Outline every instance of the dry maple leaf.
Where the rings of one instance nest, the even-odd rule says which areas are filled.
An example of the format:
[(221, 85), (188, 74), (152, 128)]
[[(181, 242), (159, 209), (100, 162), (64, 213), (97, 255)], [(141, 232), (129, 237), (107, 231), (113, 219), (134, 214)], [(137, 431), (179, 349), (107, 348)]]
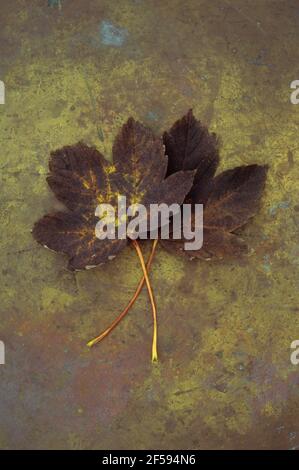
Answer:
[(220, 259), (229, 256), (239, 256), (247, 251), (247, 244), (233, 232), (247, 223), (250, 218), (254, 216), (258, 209), (266, 178), (267, 166), (255, 165), (240, 166), (223, 172), (214, 177), (219, 162), (218, 142), (215, 134), (209, 134), (208, 130), (194, 117), (191, 109), (187, 114), (173, 125), (169, 132), (165, 132), (163, 138), (169, 160), (168, 169), (168, 175), (173, 175), (182, 170), (196, 170), (193, 185), (185, 201), (194, 204), (203, 204), (203, 247), (199, 250), (184, 250), (184, 244), (186, 240), (160, 240), (162, 246), (169, 250), (191, 257), (206, 259), (216, 258)]
[[(151, 131), (130, 117), (116, 138), (113, 147), (113, 165), (107, 162), (102, 154), (95, 149), (80, 142), (73, 146), (67, 146), (52, 153), (49, 164), (50, 174), (47, 179), (49, 185), (58, 199), (67, 207), (68, 211), (46, 215), (34, 225), (33, 236), (42, 245), (57, 252), (65, 253), (69, 259), (68, 267), (72, 270), (79, 270), (94, 267), (115, 257), (126, 245), (128, 239), (99, 239), (96, 235), (96, 225), (99, 219), (95, 216), (97, 205), (105, 203), (117, 208), (118, 196), (127, 196), (127, 205), (142, 204), (147, 210), (151, 204), (164, 203), (168, 205), (175, 203), (181, 204), (192, 186), (194, 171), (179, 171), (165, 178), (168, 164), (168, 160), (164, 153), (164, 146), (161, 138), (155, 137)], [(153, 311), (154, 327), (152, 350), (152, 361), (157, 360), (157, 319), (155, 303), (146, 268), (138, 242), (131, 240), (140, 260)], [(90, 347), (95, 342), (89, 342)]]
[(48, 184), (56, 196), (70, 211), (46, 215), (36, 223), (33, 229), (33, 236), (40, 244), (57, 252), (61, 252), (67, 255), (69, 259), (68, 267), (72, 270), (78, 270), (96, 266), (114, 257), (126, 244), (128, 240), (116, 239), (111, 239), (100, 240), (96, 237), (95, 228), (98, 219), (95, 215), (96, 207), (101, 203), (108, 203), (116, 208), (118, 195), (126, 196), (128, 206), (135, 203), (143, 204), (147, 209), (151, 203), (181, 204), (192, 185), (194, 171), (179, 171), (172, 175), (165, 178), (168, 160), (164, 153), (163, 140), (154, 136), (151, 131), (131, 117), (122, 128), (114, 143), (113, 150), (113, 165), (106, 160), (102, 154), (95, 149), (82, 143), (65, 147), (52, 153), (49, 164), (50, 174), (47, 179)]

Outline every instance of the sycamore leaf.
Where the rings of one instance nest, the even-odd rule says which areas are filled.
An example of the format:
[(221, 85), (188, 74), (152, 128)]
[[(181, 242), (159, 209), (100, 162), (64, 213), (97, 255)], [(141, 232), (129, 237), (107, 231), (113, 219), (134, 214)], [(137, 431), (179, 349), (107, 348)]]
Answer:
[(185, 202), (200, 203), (204, 204), (203, 221), (203, 246), (200, 250), (192, 251), (184, 250), (184, 244), (186, 240), (160, 240), (161, 244), (167, 249), (186, 256), (206, 259), (217, 258), (223, 258), (227, 256), (238, 256), (247, 251), (247, 244), (232, 232), (243, 226), (257, 211), (266, 180), (267, 166), (251, 165), (237, 167), (214, 176), (219, 163), (218, 146), (216, 136), (208, 133), (207, 129), (196, 120), (190, 110), (187, 115), (175, 123), (169, 132), (164, 133), (164, 141), (169, 161), (168, 174), (172, 174), (183, 169), (197, 169), (193, 185)]
[(112, 258), (126, 245), (126, 240), (117, 239), (113, 240), (99, 240), (95, 233), (95, 227), (98, 220), (95, 216), (96, 207), (101, 203), (110, 203), (115, 209), (118, 196), (127, 196), (127, 206), (138, 203), (147, 206), (152, 203), (181, 204), (192, 186), (194, 171), (179, 171), (165, 179), (167, 168), (167, 158), (164, 154), (164, 148), (162, 140), (154, 136), (151, 131), (131, 117), (122, 128), (114, 143), (113, 150), (113, 165), (106, 161), (102, 154), (95, 149), (80, 142), (73, 146), (67, 146), (52, 153), (49, 164), (50, 173), (47, 182), (59, 201), (64, 203), (69, 212), (61, 212), (47, 215), (37, 222), (33, 229), (33, 236), (41, 244), (55, 251), (66, 254), (69, 259), (68, 268), (77, 270), (95, 266)]

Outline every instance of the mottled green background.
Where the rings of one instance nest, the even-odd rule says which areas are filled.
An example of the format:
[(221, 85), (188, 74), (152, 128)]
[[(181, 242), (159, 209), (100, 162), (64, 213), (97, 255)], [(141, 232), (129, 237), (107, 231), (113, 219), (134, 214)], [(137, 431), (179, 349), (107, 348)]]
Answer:
[[(0, 338), (6, 344), (6, 365), (0, 367), (0, 448), (134, 449), (299, 448), (299, 367), (290, 364), (290, 343), (299, 337), (298, 273), (299, 183), (299, 107), (290, 103), (290, 82), (298, 78), (299, 3), (293, 0), (34, 0), (2, 0), (0, 8), (0, 78), (6, 84), (6, 104), (0, 106), (1, 235), (0, 256)], [(75, 274), (67, 271), (65, 258), (36, 245), (30, 234), (31, 226), (42, 214), (58, 206), (45, 181), (50, 150), (82, 140), (99, 148), (110, 159), (111, 145), (119, 127), (130, 114), (160, 133), (190, 108), (221, 137), (222, 168), (255, 162), (270, 164), (268, 183), (260, 213), (247, 227), (243, 234), (255, 251), (246, 259), (220, 263), (188, 262), (158, 250), (152, 272), (152, 281), (158, 306), (160, 363), (153, 366), (150, 361), (152, 326), (151, 313), (146, 290), (118, 329), (101, 344), (89, 351), (85, 343), (109, 324), (131, 297), (141, 273), (134, 250), (129, 247), (112, 262), (95, 270)]]

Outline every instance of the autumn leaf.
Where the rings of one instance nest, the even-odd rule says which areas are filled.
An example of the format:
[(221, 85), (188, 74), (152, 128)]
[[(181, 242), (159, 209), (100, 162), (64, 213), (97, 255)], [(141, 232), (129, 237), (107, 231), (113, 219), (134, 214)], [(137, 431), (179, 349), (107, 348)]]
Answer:
[(120, 239), (110, 240), (111, 239), (100, 240), (96, 237), (95, 228), (98, 219), (95, 215), (96, 207), (101, 203), (108, 203), (116, 208), (118, 195), (127, 196), (127, 205), (139, 203), (148, 208), (151, 203), (181, 204), (192, 185), (194, 171), (179, 171), (165, 178), (168, 160), (164, 153), (163, 140), (154, 136), (152, 132), (131, 117), (122, 128), (114, 143), (113, 150), (113, 166), (108, 162), (99, 151), (80, 142), (73, 146), (67, 146), (52, 153), (49, 164), (50, 173), (47, 179), (48, 184), (56, 196), (70, 211), (60, 212), (47, 215), (37, 222), (33, 229), (33, 236), (40, 244), (53, 250), (67, 255), (69, 259), (68, 267), (72, 270), (78, 270), (96, 266), (112, 258), (124, 248), (128, 241)]
[[(49, 164), (50, 173), (47, 182), (59, 201), (65, 205), (68, 211), (46, 215), (34, 225), (33, 236), (42, 245), (57, 252), (63, 253), (69, 257), (68, 267), (72, 270), (79, 270), (94, 267), (115, 257), (126, 245), (127, 239), (99, 239), (96, 235), (96, 226), (98, 219), (95, 215), (98, 204), (109, 204), (116, 209), (119, 196), (126, 196), (127, 206), (142, 204), (147, 209), (153, 204), (164, 203), (168, 205), (174, 203), (181, 204), (192, 186), (194, 171), (180, 171), (166, 177), (168, 159), (165, 155), (162, 139), (155, 137), (152, 131), (130, 117), (116, 138), (113, 147), (113, 165), (109, 164), (97, 150), (80, 142), (73, 146), (67, 146), (52, 153)], [(154, 326), (152, 349), (152, 360), (157, 361), (157, 317), (155, 301), (141, 250), (137, 241), (132, 240), (140, 261), (152, 307)], [(117, 321), (101, 335), (102, 339), (112, 330)], [(97, 338), (87, 344), (91, 346), (100, 340)], [(155, 250), (156, 241), (152, 246)]]
[(186, 240), (161, 240), (162, 246), (169, 250), (186, 256), (190, 258), (219, 259), (231, 256), (238, 256), (247, 252), (247, 244), (233, 232), (247, 223), (249, 219), (256, 214), (265, 184), (267, 170), (267, 166), (255, 165), (240, 166), (223, 172), (214, 177), (219, 163), (218, 141), (214, 134), (209, 134), (208, 129), (193, 117), (192, 109), (185, 116), (174, 124), (169, 132), (165, 132), (163, 138), (169, 160), (168, 169), (168, 174), (173, 175), (182, 170), (196, 170), (194, 181), (191, 189), (185, 201), (194, 204), (203, 204), (204, 209), (203, 216), (203, 247), (199, 250), (184, 250), (184, 244)]

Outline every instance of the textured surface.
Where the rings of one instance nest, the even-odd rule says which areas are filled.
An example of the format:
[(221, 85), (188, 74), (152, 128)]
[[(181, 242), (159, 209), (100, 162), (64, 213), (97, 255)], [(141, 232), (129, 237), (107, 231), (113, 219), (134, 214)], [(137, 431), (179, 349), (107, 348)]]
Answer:
[[(251, 448), (299, 448), (298, 405), (299, 367), (290, 364), (290, 342), (299, 337), (298, 272), (299, 179), (298, 108), (290, 103), (290, 82), (298, 77), (299, 10), (297, 1), (228, 0), (148, 0), (59, 0), (4, 0), (0, 8), (0, 78), (6, 84), (6, 104), (0, 106), (1, 235), (0, 246), (0, 338), (6, 345), (6, 366), (0, 366), (0, 448)], [(85, 343), (111, 322), (133, 293), (141, 273), (134, 250), (128, 247), (110, 264), (88, 272), (74, 274), (65, 270), (65, 259), (38, 246), (31, 237), (31, 225), (45, 212), (60, 209), (45, 182), (50, 151), (82, 140), (109, 156), (117, 130), (130, 114), (161, 133), (190, 108), (221, 138), (221, 170), (243, 164), (269, 164), (268, 180), (261, 210), (242, 234), (255, 250), (248, 259), (223, 263), (188, 262), (158, 250), (152, 270), (152, 281), (159, 309), (160, 335), (160, 361), (154, 368), (150, 362), (151, 312), (145, 290), (128, 316), (106, 341), (89, 351)]]

